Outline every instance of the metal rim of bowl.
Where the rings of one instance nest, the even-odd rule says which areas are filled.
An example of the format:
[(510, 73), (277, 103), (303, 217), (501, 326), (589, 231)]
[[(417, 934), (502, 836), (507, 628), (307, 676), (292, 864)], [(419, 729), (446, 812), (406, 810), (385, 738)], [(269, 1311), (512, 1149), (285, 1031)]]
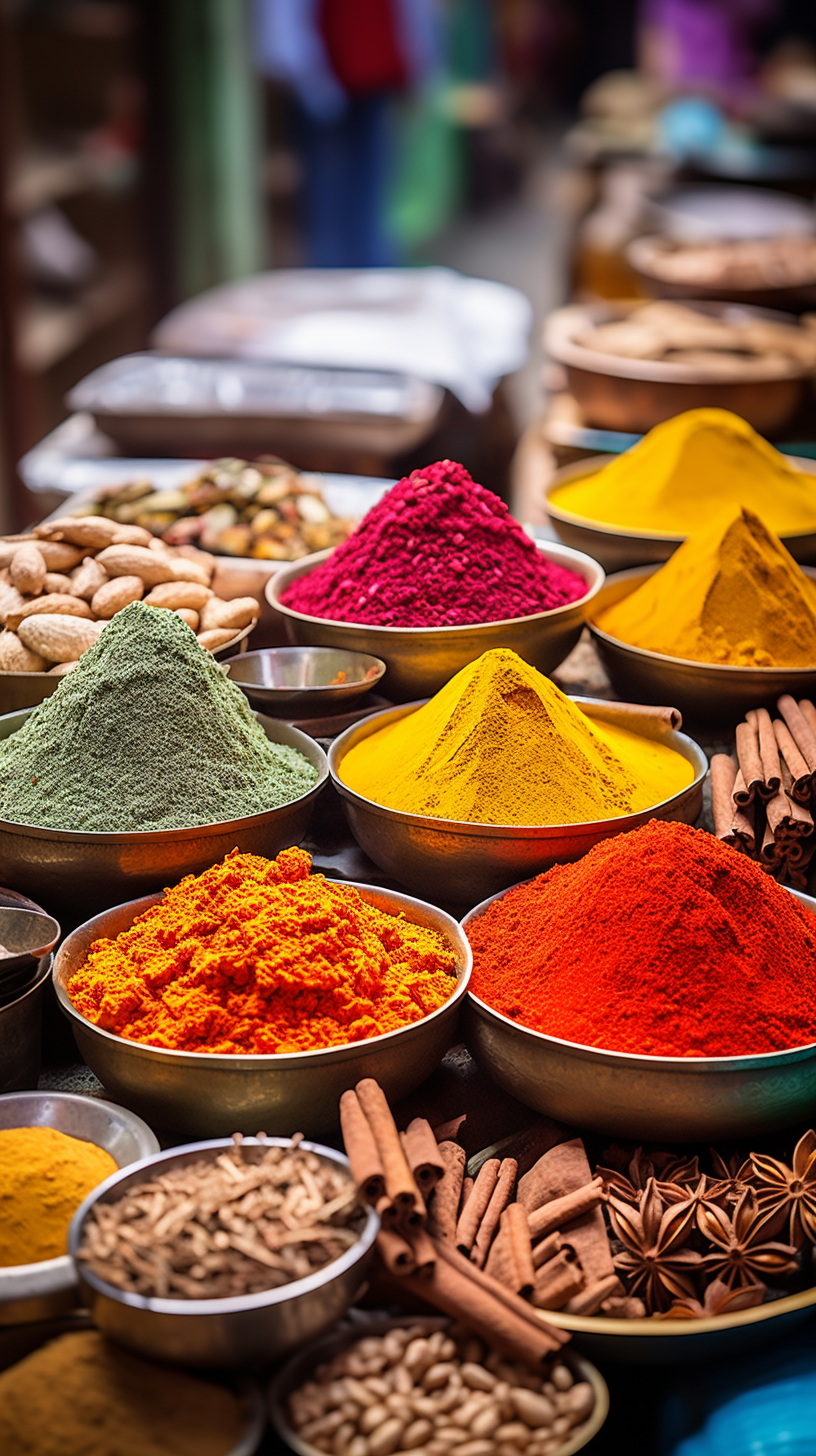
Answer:
[[(678, 547), (687, 539), (689, 533), (681, 535), (649, 529), (622, 527), (576, 514), (555, 503), (552, 497), (557, 491), (578, 480), (599, 474), (610, 464), (630, 452), (626, 450), (619, 455), (609, 454), (594, 455), (560, 468), (543, 490), (545, 509), (555, 523), (562, 522), (567, 525), (623, 542), (630, 540), (640, 543), (668, 544)], [(816, 534), (816, 514), (813, 524), (799, 531), (790, 531), (778, 535), (783, 544)], [(802, 457), (786, 457), (802, 473), (816, 477), (816, 461)], [(606, 580), (614, 579), (611, 573)]]
[(604, 586), (605, 574), (602, 567), (591, 556), (559, 543), (530, 537), (533, 543), (552, 564), (562, 566), (582, 577), (587, 587), (584, 595), (560, 606), (526, 616), (446, 626), (402, 627), (355, 622), (306, 614), (284, 604), (280, 597), (298, 578), (311, 572), (328, 560), (336, 548), (321, 551), (286, 565), (266, 582), (265, 595), (269, 605), (284, 616), (305, 623), (318, 623), (345, 630), (383, 634), (394, 637), (410, 635), (423, 641), (434, 634), (455, 637), (460, 634), (473, 633), (481, 629), (496, 629), (504, 626), (517, 628), (521, 625), (555, 619), (578, 608), (586, 608)]
[[(803, 685), (812, 681), (816, 672), (816, 663), (811, 667), (724, 664), (686, 658), (680, 658), (628, 643), (608, 633), (589, 617), (586, 624), (592, 636), (602, 643), (635, 658), (698, 671), (702, 674), (712, 672), (735, 684), (742, 681), (747, 685), (750, 677), (760, 675), (784, 677), (790, 684), (789, 692), (801, 681)], [(607, 576), (605, 585), (612, 587), (625, 581), (632, 581), (631, 590), (622, 594), (613, 605), (625, 600), (641, 585), (659, 570), (666, 566), (666, 561), (649, 566), (637, 566)], [(816, 584), (816, 568), (800, 567), (801, 570)]]
[[(317, 797), (329, 779), (328, 761), (324, 751), (314, 738), (292, 726), (262, 714), (255, 714), (269, 741), (284, 746), (295, 747), (318, 772), (318, 779), (305, 793), (274, 808), (240, 818), (164, 830), (86, 831), (48, 828), (0, 819), (0, 832), (30, 838), (56, 839), (68, 843), (121, 844), (178, 842), (194, 837), (214, 836), (261, 825), (271, 817)], [(0, 725), (9, 718), (29, 715), (36, 709), (28, 708), (0, 716)], [(270, 736), (267, 725), (294, 737), (295, 743), (288, 743), (286, 737)]]
[[(32, 982), (12, 1001), (0, 1007), (0, 1014), (14, 1007), (38, 990), (51, 973), (55, 958), (54, 953), (50, 952), (40, 959), (37, 972)], [(0, 1097), (13, 1094), (0, 1093)]]
[[(355, 655), (369, 658), (371, 664), (377, 667), (376, 677), (356, 679), (342, 684), (329, 683), (277, 688), (245, 681), (229, 673), (230, 680), (249, 694), (254, 693), (257, 697), (283, 692), (288, 695), (307, 696), (313, 693), (325, 693), (333, 688), (351, 689), (356, 688), (372, 692), (387, 671), (386, 664), (374, 654), (359, 652)], [(305, 649), (301, 646), (288, 645), (259, 648), (222, 661), (222, 667), (229, 668), (246, 663), (247, 659), (255, 657), (279, 657), (300, 653), (305, 650), (318, 653), (334, 653), (343, 649), (323, 647), (318, 645)]]
[[(747, 1071), (767, 1068), (774, 1061), (800, 1061), (812, 1055), (816, 1042), (770, 1052), (734, 1055), (702, 1056), (661, 1056), (588, 1046), (530, 1028), (488, 1005), (470, 988), (467, 995), (482, 1014), (486, 1014), (516, 1032), (521, 1031), (544, 1049), (549, 1045), (587, 1054), (597, 1061), (610, 1065), (625, 1065), (637, 1070), (641, 1068), (658, 1069), (665, 1067), (667, 1072), (694, 1075), (702, 1070), (714, 1074), (720, 1071)], [(531, 881), (526, 880), (488, 897), (463, 916), (460, 923), (466, 934), (469, 925), (483, 916), (488, 907)], [(816, 899), (790, 887), (781, 887), (796, 898), (803, 907), (816, 917)]]
[[(52, 682), (59, 684), (61, 677), (53, 675), (49, 672), (24, 672), (4, 670), (0, 670), (0, 682), (11, 679), (22, 683), (27, 681), (44, 682)], [(249, 625), (241, 629), (232, 639), (210, 653), (217, 661), (221, 661), (225, 652), (231, 651), (247, 638), (257, 625), (260, 618), (260, 603), (259, 614)], [(61, 676), (70, 676), (70, 674), (65, 674)]]
[(546, 1311), (546, 1320), (557, 1327), (577, 1335), (607, 1336), (617, 1339), (623, 1336), (642, 1338), (657, 1336), (662, 1339), (701, 1336), (763, 1323), (777, 1316), (816, 1307), (816, 1284), (810, 1288), (742, 1311), (726, 1314), (688, 1319), (658, 1319), (653, 1316), (626, 1320), (601, 1316), (569, 1315), (561, 1311)]
[[(699, 745), (687, 735), (675, 730), (670, 737), (674, 740), (681, 740), (690, 753), (678, 754), (691, 763), (694, 773), (692, 781), (667, 798), (634, 815), (624, 815), (608, 820), (546, 825), (499, 825), (470, 821), (445, 820), (394, 809), (367, 798), (349, 787), (340, 776), (340, 766), (350, 747), (351, 738), (360, 734), (360, 741), (424, 706), (430, 698), (381, 710), (352, 725), (334, 739), (329, 750), (328, 761), (332, 784), (340, 795), (383, 817), (408, 825), (461, 835), (475, 835), (491, 838), (546, 839), (560, 836), (565, 829), (582, 829), (589, 835), (611, 825), (620, 826), (620, 832), (625, 832), (627, 821), (646, 812), (652, 813), (669, 805), (677, 798), (702, 785), (708, 771), (708, 760)], [(604, 706), (615, 706), (604, 700), (576, 696), (569, 700), (581, 706), (597, 703)], [(679, 753), (673, 742), (661, 740), (668, 747)]]
[[(202, 1051), (194, 1052), (158, 1047), (119, 1036), (91, 1022), (72, 1003), (62, 979), (61, 959), (73, 936), (66, 937), (54, 962), (52, 979), (59, 1004), (69, 1019), (75, 1019), (87, 1031), (125, 1048), (137, 1048), (157, 1060), (168, 1059), (227, 1070), (249, 1060), (254, 1068), (267, 1069), (318, 1064), (328, 1058), (340, 1061), (357, 1055), (361, 1046), (381, 1046), (420, 1028), (437, 1019), (464, 1000), (472, 970), (472, 955), (469, 943), (459, 923), (450, 915), (427, 902), (401, 892), (352, 881), (333, 882), (367, 895), (389, 899), (394, 907), (390, 913), (403, 914), (410, 921), (409, 911), (416, 906), (432, 910), (435, 919), (441, 920), (448, 944), (462, 968), (452, 993), (443, 1004), (417, 1021), (378, 1036), (302, 1052), (225, 1054)], [(112, 907), (78, 927), (74, 934), (78, 934), (116, 910), (134, 906), (134, 917), (162, 900), (160, 893)]]
[[(254, 1294), (197, 1300), (150, 1297), (123, 1290), (99, 1278), (78, 1259), (78, 1255), (84, 1221), (97, 1201), (121, 1182), (139, 1173), (160, 1170), (164, 1163), (180, 1159), (190, 1160), (204, 1152), (216, 1149), (228, 1150), (236, 1145), (230, 1137), (185, 1144), (145, 1158), (113, 1174), (90, 1193), (74, 1214), (69, 1230), (68, 1249), (80, 1278), (96, 1292), (130, 1307), (163, 1315), (200, 1316), (211, 1314), (237, 1314), (288, 1302), (291, 1298), (317, 1291), (327, 1282), (325, 1277), (330, 1270), (333, 1277), (353, 1267), (373, 1244), (380, 1227), (380, 1219), (374, 1208), (364, 1204), (365, 1223), (355, 1243), (336, 1259), (306, 1277)], [(350, 1165), (347, 1158), (337, 1150), (311, 1141), (301, 1141), (300, 1147), (345, 1170), (352, 1181)], [(280, 1137), (256, 1138), (244, 1137), (241, 1146), (291, 1147), (291, 1139)]]
[[(811, 377), (813, 369), (792, 359), (789, 368), (772, 372), (745, 368), (730, 375), (710, 372), (698, 367), (666, 361), (629, 359), (588, 348), (576, 342), (574, 336), (578, 329), (623, 319), (653, 300), (644, 299), (628, 305), (608, 303), (584, 305), (572, 304), (556, 310), (549, 315), (544, 332), (544, 347), (548, 356), (566, 367), (617, 378), (658, 383), (725, 385), (773, 383)], [(728, 309), (747, 311), (758, 319), (789, 323), (790, 316), (780, 311), (749, 304), (719, 303), (688, 298), (683, 300), (684, 306), (721, 317)]]
[[(289, 1424), (285, 1411), (286, 1399), (295, 1387), (294, 1382), (301, 1377), (303, 1365), (313, 1368), (325, 1357), (330, 1358), (358, 1340), (415, 1324), (419, 1330), (447, 1328), (452, 1321), (444, 1316), (422, 1316), (406, 1311), (404, 1317), (373, 1314), (355, 1327), (335, 1331), (310, 1342), (289, 1359), (274, 1377), (269, 1386), (267, 1400), (270, 1419), (277, 1434), (286, 1445), (300, 1456), (323, 1456), (316, 1447), (303, 1440)], [(591, 1385), (595, 1394), (595, 1404), (592, 1414), (573, 1436), (558, 1447), (552, 1456), (572, 1456), (592, 1440), (606, 1421), (610, 1403), (608, 1387), (602, 1374), (585, 1356), (575, 1349), (563, 1349), (559, 1357), (574, 1366), (574, 1371)]]

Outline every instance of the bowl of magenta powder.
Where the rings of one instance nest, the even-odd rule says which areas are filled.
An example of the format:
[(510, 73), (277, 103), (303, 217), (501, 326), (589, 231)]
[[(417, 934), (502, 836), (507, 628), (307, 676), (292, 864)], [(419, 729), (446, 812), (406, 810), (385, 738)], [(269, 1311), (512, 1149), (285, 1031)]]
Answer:
[(300, 645), (317, 645), (372, 652), (388, 664), (383, 688), (391, 699), (402, 701), (434, 693), (457, 671), (494, 646), (509, 647), (543, 673), (552, 671), (572, 649), (581, 633), (588, 606), (605, 581), (601, 567), (582, 553), (553, 542), (539, 542), (530, 537), (498, 497), (473, 480), (463, 466), (446, 460), (412, 472), (389, 490), (342, 545), (283, 567), (267, 583), (267, 600), (285, 619), (289, 639)]
[(603, 841), (576, 863), (559, 866), (476, 907), (463, 921), (474, 955), (466, 1018), (466, 1041), (474, 1056), (497, 1082), (531, 1107), (563, 1122), (622, 1137), (667, 1141), (748, 1136), (792, 1125), (811, 1115), (816, 1093), (816, 899), (782, 888), (759, 865), (704, 831), (680, 823), (651, 820), (644, 828)]

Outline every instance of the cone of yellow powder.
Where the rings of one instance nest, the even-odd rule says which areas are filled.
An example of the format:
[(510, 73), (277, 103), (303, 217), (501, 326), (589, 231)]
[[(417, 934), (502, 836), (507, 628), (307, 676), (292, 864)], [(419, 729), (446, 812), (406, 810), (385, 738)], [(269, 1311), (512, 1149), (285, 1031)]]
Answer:
[(463, 669), (424, 706), (369, 736), (349, 750), (340, 763), (339, 778), (356, 793), (387, 808), (443, 820), (506, 826), (535, 826), (586, 823), (615, 818), (649, 809), (680, 792), (695, 777), (690, 763), (666, 744), (610, 724), (593, 721), (549, 680), (508, 649), (494, 649)]
[(779, 540), (757, 515), (745, 508), (731, 507), (719, 513), (708, 525), (691, 535), (665, 564), (631, 593), (596, 617), (596, 626), (623, 643), (679, 659), (736, 666), (816, 668), (816, 585), (807, 577)]
[(655, 427), (635, 446), (592, 475), (556, 487), (549, 496), (552, 505), (586, 520), (619, 529), (684, 537), (710, 522), (726, 506), (744, 506), (762, 516), (766, 524), (780, 535), (793, 536), (816, 530), (816, 478), (797, 469), (742, 418), (726, 410), (707, 408), (684, 412)]

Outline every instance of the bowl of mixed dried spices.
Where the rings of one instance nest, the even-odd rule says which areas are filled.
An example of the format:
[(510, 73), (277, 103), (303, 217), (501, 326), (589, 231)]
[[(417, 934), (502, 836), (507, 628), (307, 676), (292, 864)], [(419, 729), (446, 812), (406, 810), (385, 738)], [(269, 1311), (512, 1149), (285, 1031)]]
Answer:
[(93, 908), (157, 889), (186, 873), (198, 873), (233, 848), (270, 853), (303, 837), (315, 800), (327, 780), (327, 760), (316, 741), (283, 723), (254, 715), (240, 689), (230, 683), (188, 626), (173, 612), (136, 603), (120, 611), (52, 696), (37, 707), (0, 718), (0, 880), (39, 895), (48, 903), (80, 903)]
[(85, 1299), (99, 1329), (137, 1353), (184, 1365), (230, 1367), (278, 1359), (325, 1331), (346, 1313), (362, 1287), (379, 1227), (379, 1216), (361, 1203), (344, 1154), (296, 1138), (265, 1138), (217, 1139), (170, 1150), (111, 1177), (84, 1202), (72, 1221), (69, 1244)]
[(475, 958), (465, 1021), (468, 1045), (488, 1074), (527, 1105), (567, 1123), (623, 1137), (674, 1141), (751, 1137), (793, 1125), (811, 1115), (816, 1084), (816, 900), (782, 888), (758, 864), (706, 832), (682, 824), (653, 820), (641, 829), (606, 840), (574, 864), (559, 866), (476, 907), (463, 921)]
[(603, 586), (604, 570), (589, 557), (557, 543), (533, 541), (499, 498), (476, 482), (460, 464), (443, 461), (414, 472), (393, 486), (341, 546), (283, 567), (266, 585), (267, 600), (285, 619), (289, 640), (300, 645), (318, 645), (371, 653), (387, 663), (383, 691), (398, 703), (435, 692), (455, 673), (493, 646), (511, 647), (544, 673), (552, 670), (569, 654), (581, 635), (589, 604)]
[(271, 860), (235, 851), (196, 878), (189, 876), (163, 894), (123, 904), (88, 921), (63, 942), (54, 967), (55, 990), (85, 1059), (109, 1091), (161, 1127), (197, 1136), (263, 1129), (277, 1134), (295, 1126), (309, 1135), (336, 1127), (338, 1096), (361, 1077), (376, 1076), (394, 1097), (405, 1095), (431, 1074), (452, 1043), (471, 967), (470, 947), (460, 925), (443, 911), (405, 895), (310, 874), (310, 855), (292, 847)]

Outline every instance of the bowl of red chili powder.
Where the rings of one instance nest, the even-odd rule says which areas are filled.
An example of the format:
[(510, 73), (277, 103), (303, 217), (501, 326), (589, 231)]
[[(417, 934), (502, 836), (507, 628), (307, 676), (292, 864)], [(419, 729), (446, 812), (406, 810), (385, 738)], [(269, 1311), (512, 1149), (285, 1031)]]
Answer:
[(384, 689), (394, 701), (407, 701), (434, 693), (455, 673), (493, 646), (509, 647), (542, 672), (550, 672), (566, 657), (579, 638), (589, 605), (604, 584), (604, 570), (588, 556), (557, 543), (533, 541), (499, 498), (476, 482), (461, 465), (444, 460), (400, 480), (364, 517), (345, 544), (283, 567), (267, 582), (267, 600), (285, 619), (288, 638), (296, 644), (335, 647), (372, 653), (388, 663)]
[(466, 1038), (472, 1052), (490, 1075), (521, 1101), (568, 1124), (634, 1139), (678, 1141), (749, 1136), (791, 1125), (811, 1114), (816, 1086), (816, 899), (782, 888), (755, 863), (706, 832), (680, 823), (653, 820), (641, 829), (603, 841), (575, 864), (563, 865), (480, 904), (462, 922), (472, 947), (474, 962), (466, 1015)]

